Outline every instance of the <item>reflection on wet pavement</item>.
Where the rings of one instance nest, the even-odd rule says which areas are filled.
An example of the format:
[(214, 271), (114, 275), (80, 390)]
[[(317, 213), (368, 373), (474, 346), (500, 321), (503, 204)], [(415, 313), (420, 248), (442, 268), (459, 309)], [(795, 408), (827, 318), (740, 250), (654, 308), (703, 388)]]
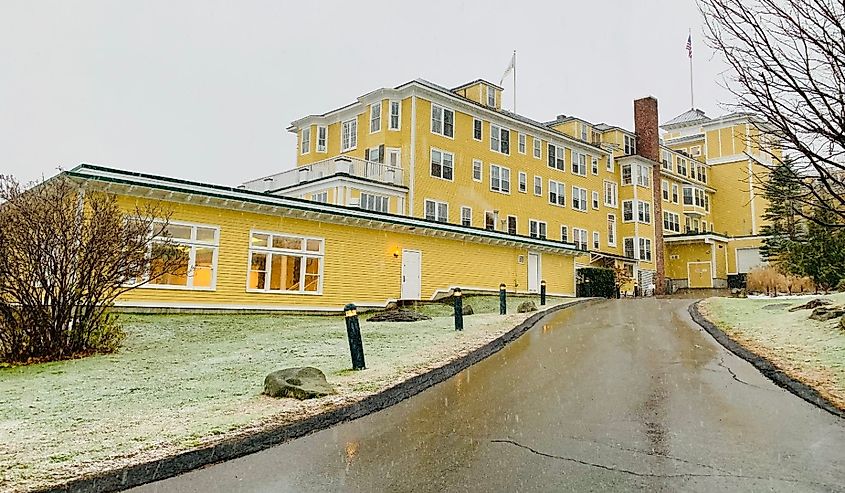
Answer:
[(569, 491), (647, 489), (653, 491), (711, 491), (764, 490), (845, 491), (845, 423), (774, 386), (747, 364), (726, 352), (688, 319), (688, 300), (622, 299), (575, 307), (552, 315), (502, 351), (450, 379), (394, 407), (265, 451), (137, 489), (146, 492), (231, 491)]

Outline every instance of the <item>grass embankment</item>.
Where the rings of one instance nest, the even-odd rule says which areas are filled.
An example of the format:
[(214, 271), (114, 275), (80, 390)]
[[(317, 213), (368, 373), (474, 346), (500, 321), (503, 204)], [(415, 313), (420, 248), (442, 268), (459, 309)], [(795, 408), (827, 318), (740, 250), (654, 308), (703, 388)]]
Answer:
[[(477, 314), (465, 318), (465, 331), (456, 334), (451, 317), (439, 316), (429, 321), (409, 323), (377, 323), (361, 320), (368, 370), (352, 373), (343, 317), (335, 316), (241, 315), (128, 315), (122, 319), (128, 334), (122, 350), (114, 354), (94, 356), (76, 360), (0, 369), (0, 491), (20, 491), (59, 483), (82, 475), (159, 458), (273, 424), (291, 421), (360, 399), (469, 352), (524, 321), (530, 314), (515, 314), (518, 297), (510, 299), (509, 315), (498, 316), (498, 301), (467, 296)], [(314, 366), (323, 370), (340, 395), (310, 401), (276, 400), (261, 395), (264, 376), (275, 369), (296, 366)], [(418, 308), (433, 315), (451, 315), (451, 307), (431, 305)]]
[[(809, 319), (812, 310), (787, 311), (791, 307), (803, 304), (817, 296), (810, 296), (797, 299), (768, 298), (764, 299), (710, 298), (701, 303), (701, 312), (733, 339), (752, 351), (766, 358), (791, 377), (811, 386), (841, 409), (845, 409), (845, 331), (839, 329), (839, 319), (822, 322)], [(845, 305), (845, 293), (817, 297), (830, 299), (835, 305)]]

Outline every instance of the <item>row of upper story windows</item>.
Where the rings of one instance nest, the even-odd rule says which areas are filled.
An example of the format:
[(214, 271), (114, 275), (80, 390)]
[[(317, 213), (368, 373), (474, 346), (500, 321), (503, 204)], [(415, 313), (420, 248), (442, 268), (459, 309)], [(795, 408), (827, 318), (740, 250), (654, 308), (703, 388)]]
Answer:
[(679, 174), (680, 175), (703, 183), (707, 183), (707, 167), (703, 164), (696, 161), (696, 160), (674, 155), (671, 151), (665, 149), (661, 149), (661, 163), (662, 169)]
[[(341, 152), (357, 149), (358, 131), (358, 118), (341, 121)], [(387, 129), (393, 131), (401, 130), (401, 101), (388, 100)], [(381, 103), (375, 103), (369, 106), (368, 119), (370, 133), (376, 133), (382, 131), (383, 127), (382, 107)], [(328, 143), (328, 131), (327, 126), (316, 126), (316, 134), (315, 151), (319, 153), (327, 153)], [(311, 126), (302, 129), (300, 133), (300, 154), (309, 154), (312, 149), (312, 137)]]

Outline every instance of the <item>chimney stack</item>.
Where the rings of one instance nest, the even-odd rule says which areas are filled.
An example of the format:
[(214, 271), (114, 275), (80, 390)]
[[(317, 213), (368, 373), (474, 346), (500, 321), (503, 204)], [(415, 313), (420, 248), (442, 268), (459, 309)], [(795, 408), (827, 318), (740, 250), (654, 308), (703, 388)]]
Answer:
[(655, 266), (655, 295), (665, 294), (665, 269), (661, 186), (660, 155), (658, 120), (658, 103), (656, 98), (649, 96), (634, 101), (634, 123), (637, 142), (636, 150), (638, 155), (652, 162), (652, 204), (654, 227), (654, 245), (653, 254)]

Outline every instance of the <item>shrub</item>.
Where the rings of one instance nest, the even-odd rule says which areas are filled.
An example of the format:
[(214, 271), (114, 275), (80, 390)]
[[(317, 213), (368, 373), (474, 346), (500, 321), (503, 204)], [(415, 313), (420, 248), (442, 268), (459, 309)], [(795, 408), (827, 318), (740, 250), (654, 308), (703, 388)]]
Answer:
[(794, 293), (811, 292), (816, 289), (810, 278), (783, 274), (776, 268), (770, 265), (766, 265), (752, 269), (747, 275), (747, 290), (753, 292), (763, 292), (770, 294), (777, 295), (777, 293)]
[(118, 296), (158, 277), (177, 272), (187, 266), (185, 253), (176, 247), (168, 235), (169, 213), (157, 206), (149, 205), (124, 213), (114, 195), (81, 189), (72, 179), (63, 174), (25, 190), (10, 177), (0, 176), (0, 361), (15, 363), (62, 359), (99, 351), (110, 352), (118, 348), (124, 336), (116, 318), (108, 312)]
[(608, 268), (585, 267), (577, 270), (577, 280), (576, 289), (578, 297), (603, 297), (610, 298), (615, 297), (616, 281), (616, 270)]

